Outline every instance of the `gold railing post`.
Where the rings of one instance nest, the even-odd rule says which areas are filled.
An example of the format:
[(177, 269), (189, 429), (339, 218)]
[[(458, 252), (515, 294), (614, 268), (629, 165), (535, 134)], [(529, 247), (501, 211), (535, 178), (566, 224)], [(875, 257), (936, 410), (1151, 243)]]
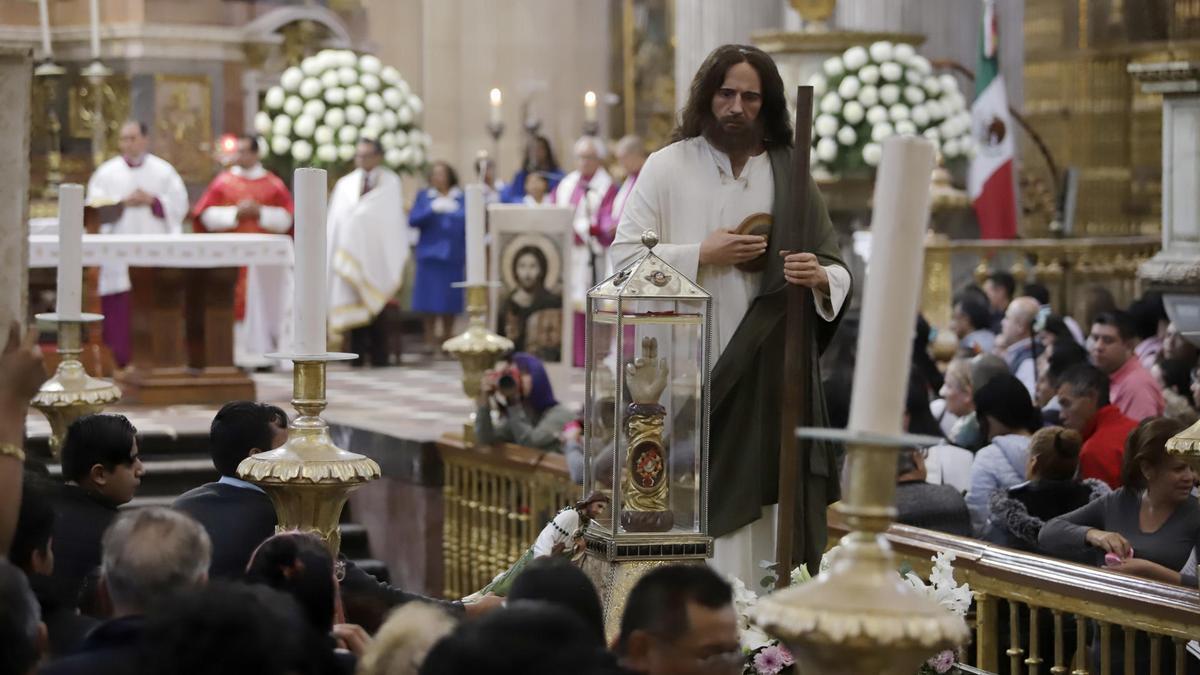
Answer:
[(1054, 626), (1054, 665), (1051, 669), (1052, 675), (1064, 675), (1068, 670), (1065, 661), (1065, 640), (1063, 623), (1064, 619), (1063, 614), (1061, 610), (1052, 610)]
[(1024, 661), (1024, 651), (1020, 644), (1020, 604), (1013, 600), (1008, 600), (1009, 611), (1010, 645), (1006, 652), (1010, 659), (1010, 672), (1014, 675), (1019, 675), (1021, 671), (1021, 665)]
[(1101, 622), (1099, 639), (1100, 641), (1100, 662), (1098, 666), (1101, 675), (1112, 675), (1113, 668), (1111, 650), (1111, 642), (1112, 624), (1105, 622)]
[(1040, 608), (1028, 604), (1030, 616), (1029, 627), (1029, 643), (1030, 647), (1028, 656), (1025, 660), (1030, 675), (1037, 675), (1040, 671), (1040, 667), (1043, 661), (1039, 655), (1039, 628)]
[(1076, 615), (1076, 649), (1074, 663), (1076, 667), (1072, 671), (1072, 675), (1089, 675), (1087, 660), (1086, 638), (1087, 634), (1086, 618)]
[(976, 593), (976, 661), (980, 668), (990, 671), (998, 671), (999, 667), (998, 646), (998, 613), (995, 599), (985, 593)]

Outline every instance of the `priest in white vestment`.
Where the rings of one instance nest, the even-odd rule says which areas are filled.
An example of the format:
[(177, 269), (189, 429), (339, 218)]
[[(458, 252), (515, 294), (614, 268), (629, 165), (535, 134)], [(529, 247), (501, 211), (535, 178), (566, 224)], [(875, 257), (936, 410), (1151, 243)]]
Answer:
[(555, 204), (574, 208), (573, 228), (574, 233), (568, 290), (574, 315), (574, 331), (573, 362), (576, 367), (584, 364), (584, 316), (586, 293), (591, 287), (608, 276), (607, 249), (612, 240), (602, 237), (599, 228), (599, 214), (601, 204), (612, 183), (611, 177), (602, 165), (606, 152), (603, 141), (593, 136), (583, 136), (575, 142), (574, 151), (577, 168), (562, 179), (555, 190)]
[[(713, 565), (756, 589), (763, 574), (759, 562), (775, 560), (775, 486), (778, 480), (778, 399), (781, 380), (784, 281), (813, 288), (816, 311), (822, 322), (836, 322), (850, 291), (852, 277), (836, 255), (836, 241), (815, 187), (804, 227), (817, 227), (815, 241), (820, 253), (785, 253), (759, 233), (734, 233), (750, 215), (771, 215), (784, 226), (796, 227), (791, 205), (791, 131), (778, 74), (771, 59), (755, 48), (729, 45), (712, 53), (696, 76), (701, 98), (689, 102), (673, 143), (650, 155), (624, 208), (610, 254), (617, 270), (645, 252), (640, 235), (650, 229), (661, 239), (654, 252), (713, 296), (713, 408), (710, 486), (710, 529), (717, 537)], [(719, 387), (726, 375), (741, 383), (751, 377), (748, 392), (765, 392), (766, 408), (774, 402), (774, 420), (769, 416), (750, 432), (769, 434), (764, 448), (755, 448), (751, 435), (722, 434), (747, 412), (727, 412), (741, 404), (731, 400), (754, 395), (733, 394), (741, 384)], [(833, 489), (836, 493), (836, 464), (822, 456), (819, 470), (833, 473)], [(823, 539), (825, 513), (821, 506), (817, 526)], [(769, 231), (773, 240), (782, 227), (776, 221)], [(742, 269), (758, 261), (757, 271)], [(753, 371), (748, 377), (730, 370)]]
[(395, 297), (401, 286), (409, 254), (410, 238), (404, 206), (401, 181), (398, 175), (382, 165), (382, 149), (378, 142), (364, 138), (357, 145), (355, 160), (357, 168), (335, 184), (328, 208), (329, 302), (329, 329), (336, 334), (349, 333), (349, 349), (359, 354), (359, 366), (369, 360), (375, 366), (387, 365), (389, 353), (385, 328), (379, 317), (386, 305)]
[[(119, 139), (120, 156), (109, 159), (98, 167), (88, 181), (86, 203), (94, 207), (120, 207), (101, 210), (103, 214), (116, 215), (115, 219), (101, 224), (100, 234), (181, 234), (184, 216), (188, 213), (188, 195), (183, 181), (170, 163), (148, 152), (149, 141), (147, 126), (134, 120), (122, 124)], [(100, 270), (99, 287), (105, 319), (103, 330), (104, 340), (112, 350), (118, 365), (125, 366), (131, 359), (130, 329), (131, 299), (131, 284), (127, 266), (120, 264), (104, 264)]]

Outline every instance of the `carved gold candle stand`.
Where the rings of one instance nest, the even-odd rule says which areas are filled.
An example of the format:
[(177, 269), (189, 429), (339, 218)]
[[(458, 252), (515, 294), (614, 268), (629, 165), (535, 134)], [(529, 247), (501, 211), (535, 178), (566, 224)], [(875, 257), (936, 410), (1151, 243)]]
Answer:
[(331, 441), (327, 422), (320, 416), (326, 405), (326, 367), (328, 362), (354, 359), (356, 354), (327, 353), (316, 355), (288, 355), (270, 354), (268, 358), (289, 359), (294, 362), (292, 404), (298, 414), (290, 423), (287, 444), (277, 449), (253, 455), (242, 461), (237, 472), (240, 477), (263, 488), (270, 497), (278, 517), (277, 532), (296, 530), (317, 534), (336, 557), (340, 547), (339, 521), (341, 512), (350, 492), (382, 474), (378, 464), (369, 458), (339, 448)]
[[(492, 368), (500, 357), (514, 348), (512, 341), (493, 332), (487, 328), (488, 304), (488, 294), (491, 284), (453, 284), (465, 288), (467, 311), (469, 318), (468, 328), (462, 333), (445, 341), (442, 346), (443, 350), (455, 357), (462, 366), (462, 385), (465, 394), (474, 402), (480, 393), (481, 381), (485, 372)], [(464, 426), (463, 434), (465, 442), (474, 442), (474, 412)]]
[(894, 504), (898, 447), (929, 444), (925, 437), (902, 435), (895, 436), (827, 429), (802, 429), (801, 437), (847, 443), (848, 495), (833, 508), (844, 517), (851, 530), (841, 542), (828, 570), (812, 581), (779, 591), (761, 600), (751, 617), (758, 625), (787, 644), (798, 661), (800, 672), (884, 675), (912, 675), (922, 662), (940, 651), (963, 644), (970, 637), (964, 620), (913, 588), (899, 575), (896, 561), (884, 534), (897, 513)]
[(49, 446), (52, 457), (57, 460), (60, 456), (67, 428), (75, 420), (83, 416), (100, 412), (120, 399), (121, 391), (115, 384), (88, 375), (78, 357), (82, 350), (81, 339), (82, 325), (103, 320), (103, 315), (83, 313), (73, 317), (61, 316), (57, 313), (37, 314), (36, 320), (55, 323), (57, 327), (57, 352), (60, 358), (55, 374), (43, 384), (31, 402), (31, 406), (39, 410), (47, 419), (51, 426)]
[(91, 113), (93, 166), (98, 167), (104, 162), (107, 154), (107, 122), (104, 116), (104, 88), (105, 82), (114, 72), (97, 59), (93, 61), (81, 71), (81, 75), (88, 81), (93, 97), (93, 109)]

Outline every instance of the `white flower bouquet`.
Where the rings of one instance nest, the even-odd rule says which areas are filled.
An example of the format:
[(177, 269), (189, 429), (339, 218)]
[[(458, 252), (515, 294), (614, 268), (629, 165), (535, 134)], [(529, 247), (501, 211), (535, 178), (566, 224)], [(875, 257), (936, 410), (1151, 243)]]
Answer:
[(946, 160), (972, 157), (975, 151), (969, 108), (955, 78), (949, 74), (935, 75), (929, 61), (916, 53), (912, 46), (881, 41), (867, 47), (855, 46), (825, 61), (821, 72), (813, 75), (809, 82), (814, 89), (814, 119), (811, 155), (812, 168), (836, 175), (874, 169), (882, 157), (882, 141), (893, 134), (921, 135), (932, 141)]
[(417, 125), (424, 106), (395, 68), (384, 66), (376, 56), (358, 55), (348, 50), (323, 50), (282, 73), (279, 84), (268, 89), (263, 100), (263, 108), (254, 119), (255, 131), (264, 138), (268, 157), (287, 163), (325, 168), (337, 173), (343, 172), (354, 159), (356, 141), (362, 139), (378, 140), (383, 148), (385, 165), (401, 173), (419, 173), (426, 167), (431, 138)]

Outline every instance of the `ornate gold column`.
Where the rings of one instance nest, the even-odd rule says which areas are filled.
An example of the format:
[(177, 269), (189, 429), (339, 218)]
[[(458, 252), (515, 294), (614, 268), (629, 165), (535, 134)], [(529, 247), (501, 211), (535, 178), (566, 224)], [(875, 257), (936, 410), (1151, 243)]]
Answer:
[(99, 60), (95, 60), (80, 72), (88, 80), (91, 90), (93, 108), (91, 112), (92, 151), (93, 167), (99, 167), (104, 161), (107, 154), (107, 123), (104, 116), (104, 89), (105, 81), (114, 73)]
[(42, 198), (49, 200), (57, 199), (58, 188), (63, 179), (61, 168), (61, 137), (62, 127), (57, 110), (57, 96), (59, 83), (66, 70), (51, 60), (47, 60), (34, 68), (34, 75), (42, 91), (46, 114), (48, 143), (46, 183), (42, 191)]
[[(462, 367), (462, 385), (465, 394), (474, 402), (479, 393), (483, 374), (494, 365), (500, 357), (514, 348), (512, 341), (489, 330), (487, 326), (489, 283), (468, 285), (464, 284), (469, 324), (465, 331), (443, 343), (443, 349), (458, 359)], [(474, 413), (464, 426), (464, 440), (474, 442)]]

